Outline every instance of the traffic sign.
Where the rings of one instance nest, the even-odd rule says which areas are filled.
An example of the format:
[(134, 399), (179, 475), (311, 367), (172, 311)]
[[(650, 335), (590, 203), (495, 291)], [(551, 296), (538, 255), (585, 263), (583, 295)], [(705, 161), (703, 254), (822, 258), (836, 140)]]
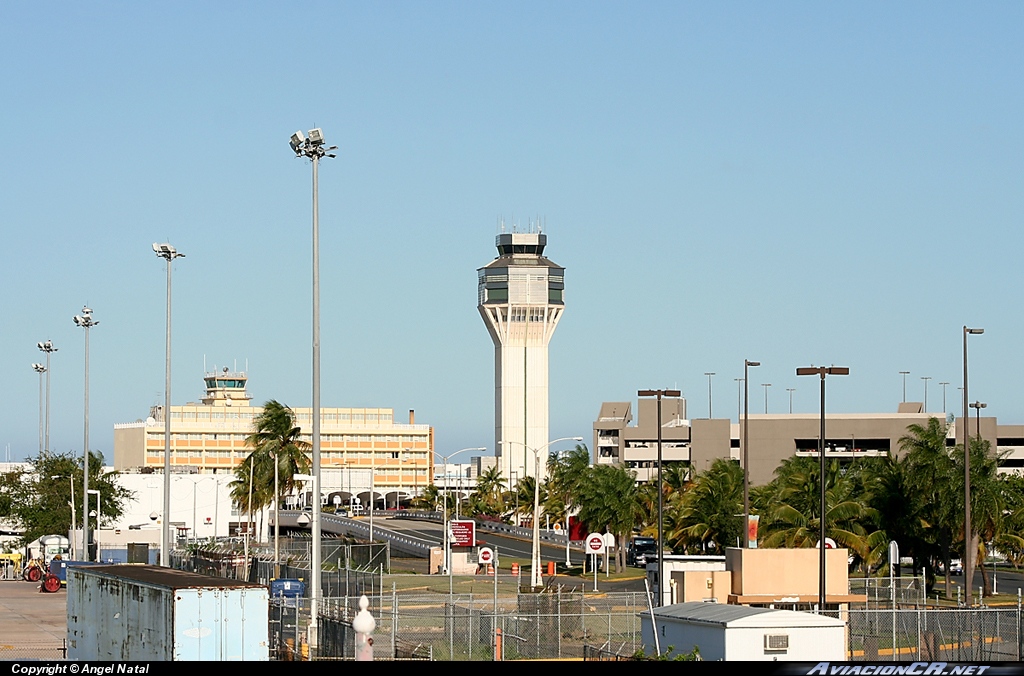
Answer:
[(478, 552), (478, 563), (485, 565), (492, 564), (494, 561), (494, 553), (492, 549), (488, 547), (481, 547)]
[(604, 536), (599, 533), (589, 533), (585, 540), (585, 551), (589, 554), (599, 554), (604, 552), (605, 548), (605, 543)]

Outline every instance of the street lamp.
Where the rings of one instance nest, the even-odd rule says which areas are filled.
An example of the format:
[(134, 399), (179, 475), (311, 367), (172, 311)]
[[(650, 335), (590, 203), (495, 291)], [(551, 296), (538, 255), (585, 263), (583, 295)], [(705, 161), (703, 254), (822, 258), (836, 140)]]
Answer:
[(157, 257), (165, 259), (167, 271), (166, 284), (166, 324), (165, 347), (165, 404), (163, 413), (164, 417), (164, 475), (163, 498), (163, 520), (161, 532), (161, 564), (169, 566), (169, 549), (171, 545), (170, 522), (170, 483), (171, 461), (171, 351), (172, 261), (185, 256), (168, 243), (153, 243), (152, 248)]
[(899, 371), (903, 378), (903, 394), (902, 399), (905, 404), (906, 400), (906, 377), (911, 373), (908, 371)]
[(987, 403), (976, 401), (969, 404), (970, 408), (976, 409), (976, 435), (979, 439), (981, 438), (980, 431), (980, 410), (987, 407)]
[(452, 575), (450, 557), (450, 543), (448, 529), (447, 506), (447, 493), (449, 488), (448, 467), (448, 459), (465, 452), (485, 452), (487, 449), (483, 447), (472, 447), (458, 450), (451, 453), (446, 456), (442, 455), (444, 469), (445, 491), (442, 495), (443, 535), (443, 563), (444, 571), (448, 573), (449, 577)]
[(712, 409), (712, 378), (717, 374), (714, 372), (705, 372), (704, 375), (708, 377), (708, 394), (709, 410), (709, 414), (708, 418), (713, 420)]
[[(74, 495), (74, 480), (73, 473), (68, 476), (70, 487), (70, 500), (68, 504), (71, 509), (71, 528), (69, 541), (71, 549), (71, 556), (78, 561), (76, 547), (77, 543), (76, 534), (77, 530)], [(66, 477), (59, 475), (49, 476), (50, 479), (62, 479)]]
[(943, 410), (944, 416), (947, 412), (946, 399), (946, 387), (951, 383), (943, 381), (939, 383), (943, 390)]
[(762, 387), (764, 388), (764, 405), (765, 403), (764, 410), (765, 414), (769, 413), (768, 412), (768, 388), (772, 386), (772, 383), (762, 383)]
[(742, 451), (744, 516), (743, 529), (743, 548), (749, 548), (750, 515), (749, 494), (749, 437), (748, 433), (749, 425), (749, 376), (748, 371), (750, 367), (760, 367), (760, 362), (744, 359), (744, 398)]
[[(290, 137), (290, 145), (297, 158), (309, 158), (312, 163), (312, 226), (313, 270), (312, 385), (312, 474), (319, 478), (321, 469), (320, 408), (320, 321), (318, 175), (319, 160), (325, 157), (337, 157), (330, 151), (337, 150), (336, 146), (324, 147), (324, 137), (321, 128), (315, 128), (308, 131), (308, 138), (298, 130)], [(319, 599), (321, 595), (321, 516), (319, 508), (319, 493), (317, 493), (316, 507), (313, 511), (312, 530), (312, 549), (311, 566), (312, 572), (311, 607), (312, 619), (316, 622)], [(371, 481), (371, 519), (372, 515), (372, 485)]]
[(965, 586), (968, 592), (967, 602), (971, 602), (970, 593), (973, 577), (973, 564), (971, 547), (973, 531), (971, 523), (970, 480), (969, 428), (968, 393), (968, 335), (980, 335), (984, 333), (984, 328), (970, 328), (963, 325), (963, 400), (964, 446), (965, 485), (964, 498), (965, 513), (964, 528), (965, 549), (964, 556), (964, 564)]
[(923, 412), (927, 414), (928, 406), (927, 404), (928, 400), (928, 381), (933, 377), (920, 377), (924, 382), (924, 389)]
[(665, 584), (664, 579), (663, 512), (662, 434), (662, 397), (673, 397), (677, 398), (681, 396), (681, 390), (640, 390), (637, 397), (657, 397), (657, 489), (658, 501), (658, 521), (657, 525), (658, 539), (658, 607), (663, 604)]
[(47, 341), (37, 343), (37, 347), (46, 354), (46, 362), (45, 366), (46, 380), (46, 404), (45, 427), (45, 434), (44, 453), (49, 456), (50, 406), (50, 358), (52, 353), (59, 350), (53, 346), (52, 340), (45, 340)]
[[(542, 586), (540, 567), (539, 524), (540, 509), (539, 502), (540, 469), (539, 456), (540, 451), (548, 448), (553, 444), (563, 441), (570, 441), (583, 442), (583, 437), (564, 437), (550, 441), (538, 448), (532, 448), (522, 444), (527, 450), (533, 451), (535, 463), (534, 492), (533, 530), (532, 539), (531, 572), (531, 587), (535, 590)], [(509, 441), (506, 443), (517, 444), (522, 443), (515, 441)]]
[(39, 457), (43, 457), (44, 432), (43, 427), (44, 411), (43, 388), (44, 383), (43, 374), (47, 373), (47, 369), (43, 364), (35, 363), (31, 366), (40, 375), (39, 384)]
[(825, 519), (826, 503), (826, 488), (825, 475), (826, 471), (825, 448), (825, 380), (827, 375), (849, 375), (850, 369), (846, 367), (832, 367), (805, 367), (797, 368), (796, 372), (798, 376), (811, 375), (818, 375), (820, 379), (820, 421), (819, 444), (819, 478), (820, 490), (819, 513), (819, 599), (818, 612), (823, 614), (825, 602), (825, 567), (826, 533)]
[(795, 388), (786, 388), (789, 395), (789, 413), (792, 414), (793, 412), (793, 393), (795, 390)]
[(84, 391), (84, 431), (83, 454), (83, 498), (84, 502), (83, 515), (83, 537), (87, 560), (89, 553), (88, 504), (90, 461), (89, 430), (89, 381), (90, 329), (99, 324), (92, 317), (92, 309), (86, 306), (82, 310), (82, 314), (73, 317), (74, 324), (83, 328), (85, 332)]

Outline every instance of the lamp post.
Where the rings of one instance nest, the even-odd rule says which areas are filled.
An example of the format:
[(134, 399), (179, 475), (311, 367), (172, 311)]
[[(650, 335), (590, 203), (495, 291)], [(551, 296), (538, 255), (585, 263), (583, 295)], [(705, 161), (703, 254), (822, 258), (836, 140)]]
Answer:
[(923, 412), (927, 414), (928, 406), (928, 381), (933, 377), (920, 377), (924, 382), (924, 389)]
[(795, 390), (795, 388), (786, 388), (789, 395), (789, 413), (792, 414), (793, 412), (793, 393)]
[(820, 421), (819, 444), (819, 482), (820, 486), (819, 507), (819, 599), (818, 612), (823, 614), (826, 596), (825, 573), (826, 529), (825, 523), (826, 501), (826, 483), (825, 479), (826, 467), (825, 451), (826, 447), (825, 424), (825, 380), (827, 375), (849, 375), (850, 369), (846, 367), (832, 367), (805, 367), (797, 368), (796, 372), (798, 376), (811, 375), (818, 375), (820, 379)]
[(441, 456), (443, 460), (444, 471), (445, 491), (442, 495), (443, 535), (443, 564), (444, 572), (448, 573), (450, 579), (452, 574), (450, 562), (450, 543), (448, 529), (447, 506), (447, 496), (449, 487), (448, 468), (448, 460), (457, 455), (466, 452), (482, 452), (488, 450), (483, 447), (472, 447), (458, 450), (451, 453), (446, 456)]
[(902, 400), (905, 404), (906, 400), (906, 377), (911, 373), (908, 371), (899, 371), (903, 378), (903, 391)]
[(656, 397), (657, 401), (657, 483), (658, 505), (658, 521), (657, 525), (658, 539), (658, 607), (663, 604), (665, 586), (664, 579), (663, 514), (662, 431), (662, 397), (673, 397), (677, 398), (681, 396), (681, 390), (640, 390), (637, 397)]
[[(315, 128), (308, 131), (308, 138), (298, 130), (290, 137), (290, 145), (296, 156), (308, 158), (312, 164), (312, 244), (313, 252), (312, 265), (313, 271), (312, 384), (312, 473), (319, 478), (321, 469), (320, 408), (320, 320), (318, 176), (319, 160), (325, 157), (335, 158), (336, 146), (325, 147), (322, 129)], [(312, 622), (316, 622), (319, 599), (321, 595), (321, 516), (319, 508), (319, 494), (317, 492), (312, 523), (312, 552), (311, 563), (313, 583), (310, 596), (311, 602)], [(372, 515), (372, 488), (371, 484), (371, 519)]]
[[(538, 448), (532, 448), (524, 445), (528, 450), (533, 451), (535, 463), (533, 524), (531, 564), (531, 586), (535, 590), (542, 586), (540, 567), (539, 520), (540, 513), (539, 498), (539, 486), (540, 472), (539, 453), (553, 444), (563, 441), (570, 441), (583, 442), (583, 437), (564, 437), (550, 441)], [(506, 443), (517, 444), (522, 443), (510, 440)]]
[(742, 456), (743, 476), (743, 495), (744, 511), (743, 534), (743, 548), (749, 548), (749, 530), (750, 516), (749, 493), (749, 438), (748, 434), (749, 424), (749, 376), (748, 372), (750, 367), (760, 367), (760, 362), (744, 359), (744, 401), (743, 424)]
[(770, 383), (762, 383), (762, 387), (764, 388), (764, 411), (766, 415), (768, 412), (768, 388), (773, 385)]
[[(68, 504), (71, 509), (71, 528), (69, 540), (71, 549), (71, 555), (74, 560), (78, 560), (76, 548), (77, 541), (75, 535), (77, 531), (74, 491), (74, 479), (73, 474), (68, 476), (71, 494)], [(50, 479), (62, 479), (66, 477), (61, 475), (49, 476)]]
[(171, 321), (172, 295), (172, 261), (185, 256), (168, 243), (154, 243), (152, 247), (156, 257), (166, 260), (166, 323), (165, 346), (165, 402), (163, 414), (164, 418), (164, 475), (163, 498), (163, 520), (161, 532), (161, 563), (165, 566), (169, 565), (169, 552), (172, 540), (170, 530), (170, 483), (171, 461)]
[(83, 328), (85, 333), (84, 384), (84, 431), (83, 454), (83, 497), (84, 502), (83, 515), (83, 537), (86, 555), (85, 559), (89, 558), (88, 498), (89, 488), (90, 455), (89, 444), (89, 379), (90, 329), (100, 323), (92, 318), (92, 309), (86, 306), (82, 310), (82, 314), (73, 317), (74, 324)]
[(980, 410), (987, 407), (987, 403), (976, 401), (969, 404), (969, 407), (976, 410), (976, 435), (979, 439), (981, 438), (980, 431)]
[(708, 394), (709, 414), (708, 418), (713, 420), (712, 409), (712, 378), (717, 374), (714, 372), (705, 372), (704, 375), (708, 377)]
[(43, 390), (44, 382), (43, 376), (47, 371), (46, 367), (42, 364), (38, 363), (33, 363), (32, 367), (40, 375), (39, 382), (39, 456), (43, 458), (44, 442), (44, 432), (43, 428), (44, 410)]
[(969, 606), (971, 602), (970, 593), (973, 577), (972, 541), (973, 531), (971, 520), (970, 485), (969, 423), (968, 400), (968, 335), (980, 335), (984, 333), (984, 328), (970, 328), (963, 325), (963, 387), (964, 465), (965, 478), (964, 501), (965, 514), (964, 527), (964, 537), (965, 543), (964, 562), (965, 587), (969, 593), (967, 599)]
[(46, 402), (45, 425), (45, 438), (43, 450), (45, 455), (49, 455), (49, 440), (50, 418), (50, 358), (52, 353), (59, 350), (53, 346), (51, 339), (46, 341), (37, 343), (37, 347), (46, 354), (46, 362), (45, 366), (46, 380)]
[(938, 383), (942, 386), (943, 394), (943, 410), (944, 416), (947, 412), (946, 397), (946, 388), (950, 383), (945, 381)]

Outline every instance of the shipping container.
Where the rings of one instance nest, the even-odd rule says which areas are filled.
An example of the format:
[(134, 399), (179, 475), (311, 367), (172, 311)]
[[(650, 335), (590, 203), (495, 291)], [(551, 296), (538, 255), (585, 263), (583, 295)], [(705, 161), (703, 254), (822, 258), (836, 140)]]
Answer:
[(67, 615), (67, 656), (68, 660), (191, 661), (209, 661), (268, 660), (268, 590), (266, 586), (150, 565), (127, 564), (68, 568)]

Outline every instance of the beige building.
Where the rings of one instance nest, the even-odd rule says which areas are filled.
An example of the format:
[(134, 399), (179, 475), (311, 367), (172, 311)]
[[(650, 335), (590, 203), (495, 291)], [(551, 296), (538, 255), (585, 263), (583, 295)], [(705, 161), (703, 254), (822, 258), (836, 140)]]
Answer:
[[(385, 499), (390, 506), (396, 498), (406, 498), (419, 492), (430, 482), (433, 463), (433, 427), (415, 423), (414, 412), (409, 410), (408, 423), (396, 423), (392, 408), (321, 408), (321, 463), (323, 471), (323, 494), (361, 485), (369, 473), (377, 500)], [(230, 473), (250, 453), (244, 439), (253, 432), (253, 421), (262, 411), (262, 407), (251, 405), (246, 389), (247, 377), (244, 372), (230, 372), (226, 370), (205, 375), (205, 395), (200, 402), (171, 407), (171, 472)], [(114, 425), (114, 467), (121, 471), (162, 471), (164, 464), (164, 411), (162, 406), (154, 406), (147, 420)], [(311, 442), (312, 413), (310, 408), (294, 408), (304, 441)]]
[[(657, 472), (657, 400), (641, 398), (636, 424), (631, 425), (634, 416), (629, 402), (604, 402), (593, 426), (593, 462), (620, 464), (636, 472), (638, 481), (651, 480)], [(698, 472), (706, 470), (716, 458), (741, 459), (742, 425), (726, 419), (686, 419), (686, 399), (662, 399), (662, 457), (665, 467), (680, 462)], [(896, 413), (826, 414), (826, 456), (843, 460), (900, 453), (900, 441), (911, 424), (927, 426), (929, 417), (944, 418), (942, 413), (924, 413), (922, 403), (908, 402), (899, 405)], [(818, 413), (795, 414), (749, 414), (749, 446), (750, 478), (752, 485), (762, 485), (772, 481), (776, 469), (784, 459), (797, 455), (817, 456), (820, 421)], [(1000, 452), (1000, 472), (1024, 471), (1024, 425), (1000, 425), (994, 417), (971, 417), (968, 430), (972, 437), (978, 433)], [(952, 447), (963, 438), (962, 418), (949, 417), (947, 446)]]

